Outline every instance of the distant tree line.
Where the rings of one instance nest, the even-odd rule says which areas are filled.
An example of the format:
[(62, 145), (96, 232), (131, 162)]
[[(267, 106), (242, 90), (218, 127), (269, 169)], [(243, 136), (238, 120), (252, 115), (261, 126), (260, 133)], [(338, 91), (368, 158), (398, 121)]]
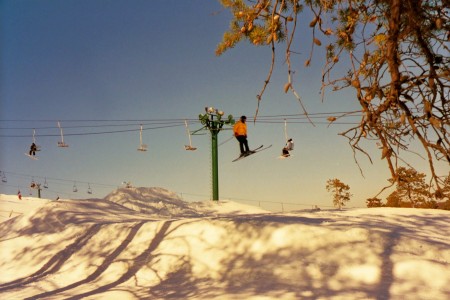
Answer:
[[(415, 208), (426, 208), (450, 210), (450, 174), (442, 180), (443, 184), (442, 189), (442, 194), (436, 195), (431, 185), (426, 183), (426, 175), (418, 172), (412, 168), (398, 167), (399, 180), (387, 179), (392, 185), (396, 184), (395, 190), (386, 198), (386, 202), (383, 203), (382, 199), (376, 197), (368, 198), (366, 201), (367, 207), (392, 207)], [(341, 210), (353, 195), (349, 192), (350, 187), (336, 178), (327, 180), (326, 190), (331, 193), (333, 197), (333, 205)]]
[(377, 197), (370, 198), (366, 200), (367, 207), (398, 207), (421, 208), (428, 208), (450, 210), (450, 174), (445, 178), (444, 178), (440, 196), (432, 192), (432, 186), (426, 183), (426, 178), (425, 174), (417, 172), (414, 168), (410, 168), (398, 167), (397, 172), (399, 179), (394, 182), (389, 178), (390, 183), (396, 183), (396, 189), (386, 198), (386, 202), (384, 204), (381, 199)]

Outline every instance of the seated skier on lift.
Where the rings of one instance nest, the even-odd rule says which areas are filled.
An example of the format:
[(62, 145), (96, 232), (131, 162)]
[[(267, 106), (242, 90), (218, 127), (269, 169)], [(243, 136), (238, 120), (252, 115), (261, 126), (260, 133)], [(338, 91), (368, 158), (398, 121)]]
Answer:
[(247, 133), (246, 116), (241, 116), (239, 121), (235, 123), (235, 124), (233, 128), (234, 135), (239, 142), (240, 152), (240, 156), (244, 156), (250, 154), (250, 152), (247, 139)]
[(283, 147), (282, 152), (282, 156), (287, 157), (291, 156), (290, 155), (289, 151), (292, 151), (294, 148), (294, 143), (291, 137), (286, 143), (285, 147)]
[(35, 143), (33, 142), (30, 147), (29, 155), (31, 156), (31, 155), (35, 156), (35, 152), (37, 151), (37, 147)]

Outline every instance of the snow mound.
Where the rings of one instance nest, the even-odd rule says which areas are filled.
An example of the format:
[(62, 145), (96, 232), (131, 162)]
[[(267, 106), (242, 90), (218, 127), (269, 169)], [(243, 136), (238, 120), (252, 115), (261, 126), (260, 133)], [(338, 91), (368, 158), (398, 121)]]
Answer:
[(271, 213), (271, 212), (255, 206), (240, 203), (229, 200), (221, 200), (219, 201), (211, 201), (199, 202), (193, 203), (197, 211), (201, 212), (206, 215), (234, 215), (257, 214), (262, 214)]
[(0, 194), (0, 223), (15, 217), (25, 214), (30, 215), (34, 215), (35, 211), (39, 209), (51, 200), (31, 197), (22, 197), (22, 201), (18, 199), (17, 195), (10, 195)]
[(107, 195), (104, 200), (110, 201), (123, 206), (136, 212), (160, 216), (173, 217), (173, 216), (184, 217), (191, 217), (200, 216), (200, 214), (186, 202), (180, 199), (180, 197), (175, 193), (163, 188), (157, 187), (136, 187), (132, 188), (120, 188)]
[[(227, 200), (187, 203), (179, 199), (176, 194), (160, 188), (118, 189), (105, 199), (61, 199), (57, 201), (30, 199), (17, 200), (17, 196), (0, 197), (0, 208), (8, 213), (20, 209), (24, 212), (0, 224), (0, 247), (2, 254), (0, 261), (0, 294), (2, 299), (194, 299), (202, 300), (237, 299), (293, 300), (298, 299), (426, 299), (447, 300), (450, 293), (450, 241), (448, 237), (450, 212), (437, 210), (380, 208), (281, 213), (265, 213), (261, 209)], [(175, 211), (182, 215), (193, 214), (193, 218), (176, 218)], [(169, 213), (172, 217), (154, 217), (159, 212)], [(125, 206), (156, 213), (140, 213)]]
[(213, 201), (210, 200), (198, 202), (185, 202), (175, 193), (160, 187), (135, 187), (133, 188), (120, 188), (107, 195), (104, 199), (140, 213), (157, 217), (199, 217), (223, 215), (233, 215), (263, 213), (268, 213), (270, 212), (254, 206), (242, 204), (227, 200)]

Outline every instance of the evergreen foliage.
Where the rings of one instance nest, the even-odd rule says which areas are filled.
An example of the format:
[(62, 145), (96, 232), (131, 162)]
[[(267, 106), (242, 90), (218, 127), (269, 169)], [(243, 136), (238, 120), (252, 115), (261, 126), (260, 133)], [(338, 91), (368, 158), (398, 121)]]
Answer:
[[(403, 207), (426, 207), (430, 205), (431, 195), (429, 191), (430, 187), (425, 181), (426, 176), (422, 173), (419, 173), (415, 170), (411, 168), (407, 169), (403, 167), (397, 168), (397, 173), (399, 178), (395, 182), (397, 183), (396, 190), (392, 194), (388, 196), (386, 206)], [(394, 182), (390, 178), (389, 181)]]
[(374, 197), (376, 198), (370, 198), (366, 200), (366, 203), (368, 208), (375, 207), (382, 207), (383, 205), (381, 201), (381, 199)]
[(344, 206), (346, 202), (350, 201), (350, 199), (352, 195), (349, 191), (350, 187), (342, 182), (338, 179), (334, 178), (336, 179), (328, 179), (326, 187), (327, 191), (332, 192), (333, 194), (333, 204), (334, 206), (339, 208), (340, 209)]
[[(450, 29), (450, 13), (447, 0), (424, 1), (408, 0), (220, 0), (222, 6), (231, 12), (230, 29), (224, 34), (222, 42), (217, 46), (216, 54), (220, 55), (242, 41), (247, 41), (256, 46), (269, 46), (272, 50), (269, 72), (257, 97), (256, 117), (265, 90), (270, 81), (275, 63), (275, 55), (282, 47), (283, 64), (287, 69), (287, 81), (283, 88), (285, 92), (291, 91), (301, 105), (306, 117), (307, 112), (293, 82), (293, 55), (300, 53), (310, 53), (303, 65), (307, 68), (317, 47), (325, 47), (321, 94), (325, 95), (324, 89), (330, 88), (334, 91), (349, 88), (355, 90), (355, 102), (361, 107), (362, 115), (360, 123), (340, 133), (348, 139), (352, 151), (361, 153), (370, 160), (373, 160), (365, 149), (368, 145), (363, 140), (376, 141), (380, 144), (380, 153), (390, 171), (392, 180), (400, 180), (397, 167), (404, 158), (404, 152), (410, 151), (412, 142), (418, 144), (427, 160), (436, 194), (442, 194), (443, 183), (434, 165), (438, 163), (450, 164), (450, 62), (449, 51)], [(309, 26), (299, 20), (312, 17)], [(332, 117), (330, 123), (346, 115)], [(421, 198), (413, 201), (423, 202)], [(312, 35), (305, 35), (309, 30)]]

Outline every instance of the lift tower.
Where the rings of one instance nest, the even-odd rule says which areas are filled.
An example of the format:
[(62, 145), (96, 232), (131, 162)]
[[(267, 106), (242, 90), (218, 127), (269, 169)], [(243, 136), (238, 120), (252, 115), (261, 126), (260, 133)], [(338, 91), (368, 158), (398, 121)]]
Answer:
[(205, 107), (205, 114), (200, 114), (199, 119), (204, 126), (210, 131), (211, 135), (212, 166), (212, 189), (213, 191), (212, 200), (217, 201), (219, 200), (219, 190), (218, 167), (218, 135), (221, 130), (225, 124), (233, 125), (235, 122), (232, 115), (229, 115), (227, 119), (222, 119), (224, 112), (216, 109), (212, 107)]

